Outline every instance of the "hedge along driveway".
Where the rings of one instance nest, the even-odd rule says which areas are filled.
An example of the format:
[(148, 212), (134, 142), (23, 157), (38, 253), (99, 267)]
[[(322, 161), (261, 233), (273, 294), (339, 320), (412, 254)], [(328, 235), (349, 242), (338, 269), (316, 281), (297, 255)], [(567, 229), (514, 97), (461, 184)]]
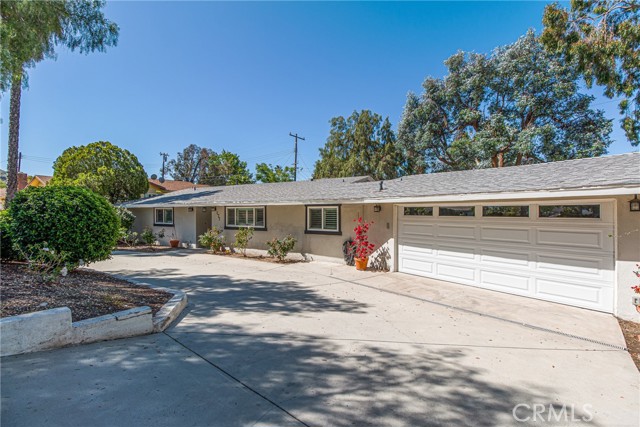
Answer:
[[(627, 353), (614, 348), (460, 311), (376, 289), (429, 286), (426, 281), (393, 274), (358, 273), (352, 268), (318, 263), (281, 265), (180, 251), (160, 254), (120, 255), (96, 266), (102, 270), (189, 292), (190, 304), (180, 321), (165, 334), (59, 351), (32, 357), (3, 360), (3, 394), (11, 390), (10, 401), (3, 406), (3, 421), (36, 424), (44, 419), (116, 422), (129, 415), (144, 424), (256, 425), (514, 425), (513, 408), (520, 404), (518, 417), (532, 416), (528, 408), (537, 405), (573, 408), (575, 417), (593, 417), (591, 425), (637, 425), (639, 377)], [(601, 314), (532, 300), (532, 315), (550, 317), (537, 307), (548, 307), (558, 319), (578, 318), (599, 331), (608, 318)], [(480, 290), (473, 294), (477, 304), (519, 306), (523, 299)], [(67, 387), (56, 389), (57, 378)]]

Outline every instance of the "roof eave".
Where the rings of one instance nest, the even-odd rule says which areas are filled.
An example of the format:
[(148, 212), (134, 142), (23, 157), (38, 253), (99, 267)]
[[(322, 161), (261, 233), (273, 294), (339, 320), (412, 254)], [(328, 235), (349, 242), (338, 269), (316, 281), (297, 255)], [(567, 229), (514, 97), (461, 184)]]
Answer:
[(583, 197), (605, 197), (627, 195), (640, 194), (640, 184), (631, 185), (581, 188), (528, 191), (457, 194), (425, 196), (392, 197), (388, 198), (383, 197), (366, 199), (362, 203), (393, 203), (397, 204), (408, 203), (437, 202), (475, 201), (490, 200), (513, 200), (536, 199), (566, 198)]

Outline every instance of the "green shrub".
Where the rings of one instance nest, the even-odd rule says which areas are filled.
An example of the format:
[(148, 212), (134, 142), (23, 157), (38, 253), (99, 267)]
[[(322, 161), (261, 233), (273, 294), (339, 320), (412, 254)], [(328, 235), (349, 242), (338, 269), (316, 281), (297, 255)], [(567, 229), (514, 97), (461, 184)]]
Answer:
[(12, 247), (13, 240), (10, 233), (11, 219), (8, 211), (2, 210), (0, 213), (0, 258), (5, 259), (15, 259), (17, 254), (15, 252)]
[(117, 206), (115, 209), (117, 214), (120, 221), (120, 227), (127, 231), (131, 230), (135, 220), (135, 215), (129, 210), (121, 206)]
[(59, 254), (64, 254), (64, 263), (76, 265), (83, 263), (87, 264), (109, 258), (118, 238), (120, 224), (114, 208), (105, 198), (84, 188), (61, 186), (48, 186), (39, 188), (31, 187), (17, 193), (9, 207), (9, 214), (11, 218), (10, 232), (15, 248), (23, 252), (33, 245), (43, 245)]
[(29, 245), (24, 249), (20, 249), (22, 259), (26, 260), (30, 269), (39, 274), (44, 281), (49, 281), (54, 280), (62, 276), (66, 276), (70, 270), (72, 270), (78, 266), (78, 263), (69, 262), (70, 256), (67, 252), (50, 249), (48, 243), (44, 243)]
[(240, 228), (235, 235), (235, 241), (234, 246), (240, 250), (246, 258), (246, 250), (249, 242), (252, 238), (254, 233), (254, 229), (250, 227), (246, 228)]
[(288, 254), (288, 253), (292, 251), (296, 243), (296, 240), (293, 236), (289, 235), (282, 239), (275, 238), (265, 244), (269, 247), (268, 254), (273, 257), (277, 258), (279, 262), (285, 261), (284, 260)]
[(225, 239), (223, 235), (223, 231), (214, 226), (203, 234), (199, 236), (199, 242), (202, 246), (210, 248), (214, 253), (223, 250), (225, 243)]
[(140, 235), (140, 238), (145, 245), (150, 246), (154, 245), (157, 239), (157, 236), (150, 227), (146, 226)]
[(140, 241), (138, 233), (133, 231), (127, 231), (123, 228), (120, 228), (120, 232), (119, 243), (125, 244), (126, 245), (130, 247), (132, 247), (136, 246), (139, 242)]

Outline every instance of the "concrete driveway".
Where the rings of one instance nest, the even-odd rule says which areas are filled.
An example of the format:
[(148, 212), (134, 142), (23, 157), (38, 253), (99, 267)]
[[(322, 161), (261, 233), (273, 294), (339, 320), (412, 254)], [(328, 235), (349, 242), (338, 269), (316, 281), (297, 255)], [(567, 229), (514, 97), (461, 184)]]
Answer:
[(626, 352), (619, 349), (624, 343), (614, 318), (605, 314), (398, 274), (357, 272), (353, 268), (319, 262), (281, 265), (183, 251), (159, 254), (122, 254), (93, 267), (141, 281), (188, 291), (190, 303), (182, 317), (167, 333), (2, 359), (2, 424), (15, 426), (56, 425), (250, 426), (287, 425), (329, 426), (556, 425), (639, 426), (640, 375)]

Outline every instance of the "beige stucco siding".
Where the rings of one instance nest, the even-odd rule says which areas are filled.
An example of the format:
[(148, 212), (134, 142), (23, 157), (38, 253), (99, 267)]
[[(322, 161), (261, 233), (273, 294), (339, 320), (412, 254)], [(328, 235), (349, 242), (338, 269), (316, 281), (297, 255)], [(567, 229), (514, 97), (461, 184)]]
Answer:
[[(392, 205), (385, 205), (380, 213), (373, 213), (373, 206), (343, 204), (340, 208), (340, 220), (342, 233), (338, 235), (328, 234), (305, 234), (306, 206), (302, 205), (278, 206), (266, 206), (266, 230), (256, 229), (249, 248), (267, 250), (266, 242), (274, 238), (281, 238), (291, 234), (297, 241), (294, 252), (325, 257), (342, 259), (342, 245), (345, 240), (354, 237), (353, 229), (355, 225), (354, 220), (364, 214), (365, 219), (374, 220), (375, 224), (371, 227), (370, 240), (377, 246), (388, 244), (392, 235)], [(224, 229), (224, 207), (217, 207), (215, 211), (211, 212), (212, 225)], [(234, 244), (236, 230), (225, 230), (224, 235), (228, 244)]]
[(617, 197), (617, 228), (616, 275), (617, 283), (616, 312), (619, 317), (640, 322), (640, 315), (631, 303), (633, 293), (631, 286), (640, 284), (640, 280), (634, 275), (633, 271), (636, 270), (636, 264), (640, 264), (640, 212), (631, 212), (629, 206), (629, 201), (632, 197), (631, 196)]
[(132, 208), (131, 210), (136, 217), (132, 230), (141, 233), (145, 227), (149, 226), (156, 233), (164, 230), (165, 237), (159, 240), (162, 245), (168, 245), (169, 240), (173, 238), (177, 238), (183, 243), (192, 244), (197, 242), (196, 221), (196, 210), (200, 208), (195, 208), (190, 213), (187, 207), (182, 207), (178, 208), (174, 208), (174, 226), (167, 225), (157, 226), (154, 225), (154, 208)]

